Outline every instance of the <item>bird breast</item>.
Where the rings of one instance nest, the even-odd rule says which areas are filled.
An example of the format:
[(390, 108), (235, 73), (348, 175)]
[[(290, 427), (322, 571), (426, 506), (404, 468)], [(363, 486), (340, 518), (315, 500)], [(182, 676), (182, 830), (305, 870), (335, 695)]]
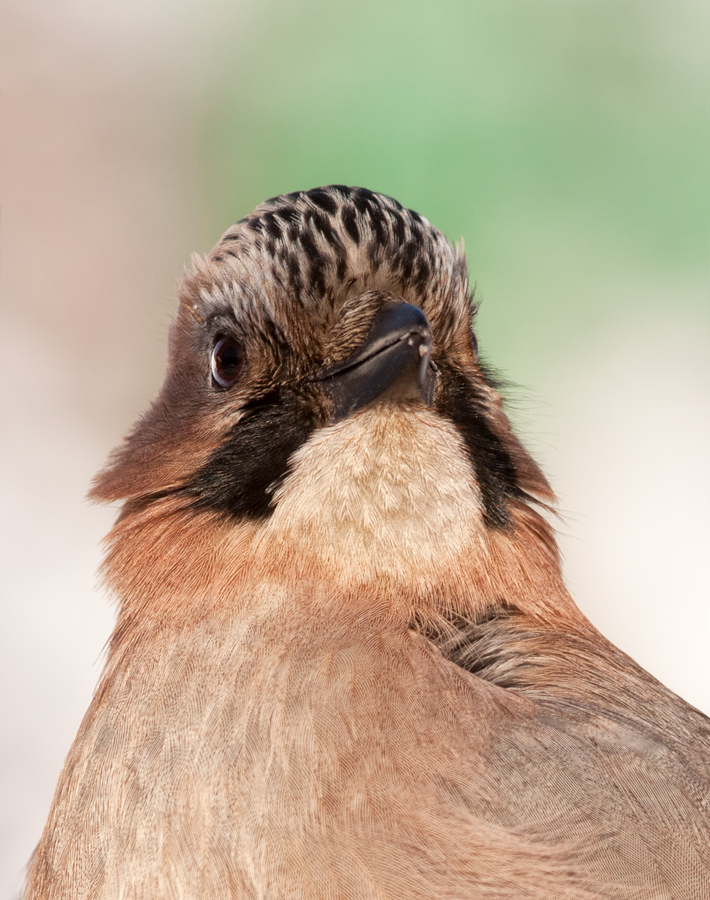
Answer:
[[(50, 820), (43, 866), (52, 860), (53, 871), (42, 872), (46, 900), (89, 892), (95, 900), (122, 896), (126, 884), (133, 900), (171, 896), (177, 883), (183, 897), (349, 896), (355, 898), (390, 896), (385, 885), (398, 883), (397, 896), (432, 897), (441, 881), (440, 862), (446, 859), (447, 897), (463, 896), (470, 889), (472, 857), (480, 873), (502, 866), (536, 868), (536, 850), (487, 822), (486, 756), (490, 753), (491, 728), (523, 718), (528, 703), (476, 680), (442, 658), (421, 636), (364, 617), (325, 618), (283, 588), (269, 603), (257, 602), (264, 614), (225, 625), (208, 619), (181, 634), (157, 633), (115, 655), (76, 739)], [(446, 837), (452, 827), (460, 838), (453, 847)], [(439, 739), (442, 729), (447, 731), (446, 748)], [(72, 866), (63, 865), (70, 851)]]

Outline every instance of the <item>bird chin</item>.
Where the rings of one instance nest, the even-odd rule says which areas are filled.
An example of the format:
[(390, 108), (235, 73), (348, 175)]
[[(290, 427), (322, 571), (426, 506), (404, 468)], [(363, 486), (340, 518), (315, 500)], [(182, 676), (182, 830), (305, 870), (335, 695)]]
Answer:
[(420, 404), (380, 403), (340, 422), (318, 430), (291, 458), (291, 471), (274, 495), (274, 512), (264, 529), (264, 540), (291, 547), (294, 558), (314, 558), (322, 569), (351, 582), (383, 578), (405, 579), (421, 578), (425, 571), (446, 566), (475, 545), (479, 547), (484, 529), (481, 498), (464, 445), (454, 427)]

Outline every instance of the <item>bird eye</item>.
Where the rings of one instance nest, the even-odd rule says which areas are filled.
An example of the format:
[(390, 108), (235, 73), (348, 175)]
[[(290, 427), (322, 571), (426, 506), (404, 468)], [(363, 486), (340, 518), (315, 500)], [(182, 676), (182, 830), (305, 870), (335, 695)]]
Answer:
[(238, 379), (244, 364), (244, 354), (241, 346), (233, 337), (221, 337), (216, 342), (212, 351), (211, 360), (211, 372), (215, 383), (222, 388), (231, 388)]

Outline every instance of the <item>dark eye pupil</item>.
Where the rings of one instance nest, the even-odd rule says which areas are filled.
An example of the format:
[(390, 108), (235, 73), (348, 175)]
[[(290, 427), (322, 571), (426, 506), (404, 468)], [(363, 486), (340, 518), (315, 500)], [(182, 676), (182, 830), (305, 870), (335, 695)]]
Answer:
[(243, 367), (244, 357), (242, 346), (232, 337), (223, 337), (217, 341), (212, 351), (211, 364), (211, 370), (214, 381), (223, 388), (231, 387), (237, 380)]

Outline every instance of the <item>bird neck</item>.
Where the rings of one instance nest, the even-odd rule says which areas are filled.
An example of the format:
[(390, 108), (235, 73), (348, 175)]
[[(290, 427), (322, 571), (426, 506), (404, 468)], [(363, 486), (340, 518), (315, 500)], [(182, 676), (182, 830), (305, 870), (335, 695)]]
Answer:
[(288, 614), (288, 603), (305, 605), (331, 616), (380, 617), (407, 627), (411, 620), (453, 614), (475, 621), (495, 607), (509, 607), (554, 627), (580, 630), (590, 627), (565, 590), (554, 534), (542, 516), (523, 501), (511, 502), (508, 526), (493, 528), (486, 524), (477, 484), (454, 427), (424, 409), (358, 417), (320, 431), (294, 455), (291, 471), (275, 493), (273, 511), (267, 519), (230, 521), (217, 513), (192, 509), (185, 498), (175, 494), (127, 509), (110, 535), (104, 574), (120, 601), (121, 619), (142, 627), (170, 623), (180, 626), (205, 616), (236, 617), (260, 616), (271, 603)]

